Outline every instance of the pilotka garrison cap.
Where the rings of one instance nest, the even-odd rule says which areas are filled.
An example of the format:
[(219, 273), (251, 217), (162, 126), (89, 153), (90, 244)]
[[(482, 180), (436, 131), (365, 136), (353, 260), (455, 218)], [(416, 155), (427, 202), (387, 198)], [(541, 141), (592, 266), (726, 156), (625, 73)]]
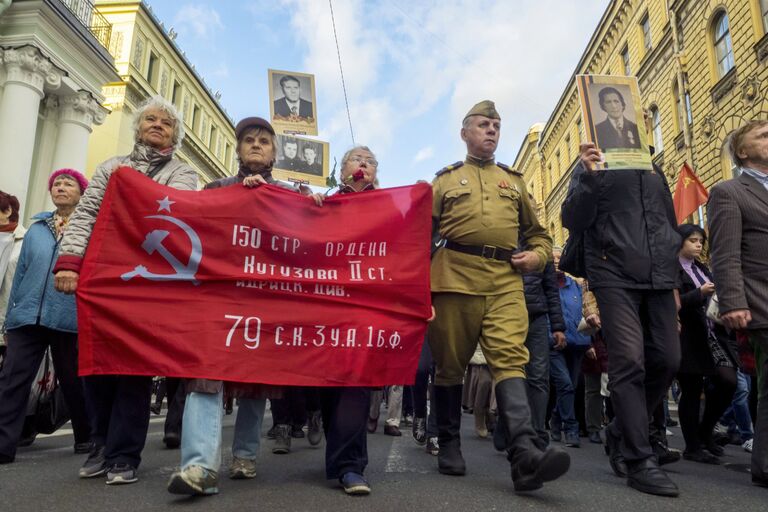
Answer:
[(256, 127), (264, 129), (271, 133), (273, 135), (275, 135), (275, 131), (271, 124), (266, 120), (262, 118), (258, 117), (248, 117), (241, 120), (236, 126), (235, 131), (238, 142), (247, 128), (252, 128)]
[(499, 114), (496, 109), (493, 101), (485, 100), (478, 103), (472, 107), (469, 112), (465, 115), (464, 119), (465, 119), (471, 116), (479, 115), (487, 117), (493, 119), (501, 119)]

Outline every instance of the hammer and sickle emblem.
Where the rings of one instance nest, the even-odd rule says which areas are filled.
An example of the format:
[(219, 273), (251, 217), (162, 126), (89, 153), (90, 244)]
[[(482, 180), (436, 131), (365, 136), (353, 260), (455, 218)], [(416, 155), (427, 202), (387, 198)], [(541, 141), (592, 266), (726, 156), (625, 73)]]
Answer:
[(168, 274), (159, 274), (151, 272), (143, 265), (137, 265), (133, 270), (120, 276), (125, 282), (137, 276), (154, 281), (191, 281), (195, 286), (199, 285), (199, 281), (194, 278), (202, 257), (202, 244), (196, 232), (186, 223), (176, 218), (164, 215), (152, 215), (145, 218), (152, 219), (161, 219), (172, 223), (181, 228), (186, 234), (191, 242), (192, 250), (188, 264), (185, 265), (178, 259), (163, 245), (163, 241), (170, 233), (165, 230), (154, 230), (147, 234), (145, 240), (142, 244), (142, 248), (150, 255), (156, 252), (162, 256), (171, 266), (175, 272)]

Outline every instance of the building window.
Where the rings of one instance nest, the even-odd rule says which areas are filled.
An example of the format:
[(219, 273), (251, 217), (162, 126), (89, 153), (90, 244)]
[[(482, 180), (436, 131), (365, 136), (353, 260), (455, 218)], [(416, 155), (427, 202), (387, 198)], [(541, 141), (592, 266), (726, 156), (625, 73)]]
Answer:
[(731, 36), (729, 30), (729, 22), (726, 12), (721, 12), (717, 17), (714, 24), (714, 41), (718, 72), (719, 77), (725, 76), (734, 66), (734, 59)]
[(760, 0), (760, 6), (762, 22), (763, 22), (764, 31), (768, 34), (768, 0)]
[(626, 76), (630, 76), (631, 74), (629, 55), (629, 50), (627, 45), (621, 52), (621, 56), (623, 65), (624, 73)]
[(181, 88), (180, 84), (176, 81), (173, 82), (172, 95), (172, 103), (177, 106), (178, 106), (178, 102), (180, 95)]
[(560, 177), (561, 161), (561, 154), (559, 150), (557, 150), (555, 156), (555, 167), (556, 177)]
[(653, 137), (654, 147), (656, 155), (663, 152), (663, 144), (662, 133), (661, 120), (660, 113), (658, 108), (654, 106), (651, 109)]
[(642, 18), (642, 20), (640, 24), (642, 29), (643, 37), (643, 41), (644, 47), (649, 51), (652, 47), (651, 30), (649, 18), (647, 14)]
[(548, 165), (548, 171), (550, 186), (550, 190), (554, 188), (555, 180), (556, 182), (555, 177), (553, 173), (553, 168), (551, 163), (549, 164)]
[(192, 126), (192, 130), (196, 133), (199, 128), (201, 115), (200, 117), (200, 108), (196, 105), (194, 105), (193, 110), (191, 126)]
[(565, 138), (565, 148), (566, 162), (570, 164), (571, 154), (571, 138), (569, 134)]
[(693, 125), (692, 108), (691, 109), (690, 97), (690, 93), (686, 90), (684, 97), (686, 113), (687, 120), (689, 127)]
[(150, 85), (155, 86), (154, 82), (156, 79), (158, 74), (159, 62), (157, 55), (152, 52), (150, 52), (148, 68), (146, 78)]
[(227, 143), (225, 144), (224, 161), (225, 165), (229, 165), (231, 161), (232, 157), (232, 149), (231, 144)]
[(676, 80), (675, 80), (672, 91), (674, 106), (675, 120), (679, 129), (682, 130), (683, 124), (681, 101), (679, 92), (679, 88)]
[(579, 144), (582, 144), (584, 141), (583, 123), (581, 118), (577, 118), (577, 129)]

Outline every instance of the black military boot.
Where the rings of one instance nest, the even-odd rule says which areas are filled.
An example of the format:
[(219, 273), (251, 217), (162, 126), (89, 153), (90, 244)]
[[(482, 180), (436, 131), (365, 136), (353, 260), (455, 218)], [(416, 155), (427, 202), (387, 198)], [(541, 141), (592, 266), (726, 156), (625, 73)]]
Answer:
[(499, 418), (503, 418), (503, 424), (509, 445), (508, 454), (515, 491), (520, 492), (531, 491), (541, 488), (544, 482), (555, 480), (567, 472), (570, 466), (570, 456), (563, 449), (551, 447), (543, 450), (537, 446), (537, 435), (530, 422), (530, 411), (527, 398), (525, 378), (511, 378), (499, 382), (495, 387)]
[(434, 386), (439, 449), (438, 460), (438, 468), (440, 473), (450, 475), (464, 475), (466, 471), (466, 465), (460, 450), (460, 438), (462, 385), (453, 386)]

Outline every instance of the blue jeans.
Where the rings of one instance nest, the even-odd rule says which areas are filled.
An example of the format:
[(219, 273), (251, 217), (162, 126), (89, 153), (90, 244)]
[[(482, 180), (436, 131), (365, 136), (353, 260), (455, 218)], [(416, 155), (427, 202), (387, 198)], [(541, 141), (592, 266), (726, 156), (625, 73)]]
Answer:
[[(185, 405), (183, 419), (181, 453), (181, 466), (183, 470), (192, 465), (198, 465), (217, 472), (221, 466), (223, 402), (223, 391), (216, 394), (199, 393), (195, 392), (189, 393)], [(258, 456), (262, 422), (264, 415), (266, 399), (239, 399), (232, 450), (234, 456), (239, 458), (253, 460)]]
[(749, 397), (751, 389), (751, 385), (750, 378), (740, 371), (737, 371), (737, 386), (731, 406), (728, 407), (719, 422), (729, 427), (729, 431), (734, 431), (738, 429), (742, 442), (746, 441), (753, 438), (752, 420), (749, 408)]
[(550, 350), (550, 376), (554, 384), (556, 392), (556, 399), (551, 418), (551, 425), (554, 430), (560, 429), (565, 432), (578, 435), (579, 427), (575, 412), (575, 390), (577, 386), (581, 368), (581, 364), (587, 347), (570, 347), (560, 351)]

